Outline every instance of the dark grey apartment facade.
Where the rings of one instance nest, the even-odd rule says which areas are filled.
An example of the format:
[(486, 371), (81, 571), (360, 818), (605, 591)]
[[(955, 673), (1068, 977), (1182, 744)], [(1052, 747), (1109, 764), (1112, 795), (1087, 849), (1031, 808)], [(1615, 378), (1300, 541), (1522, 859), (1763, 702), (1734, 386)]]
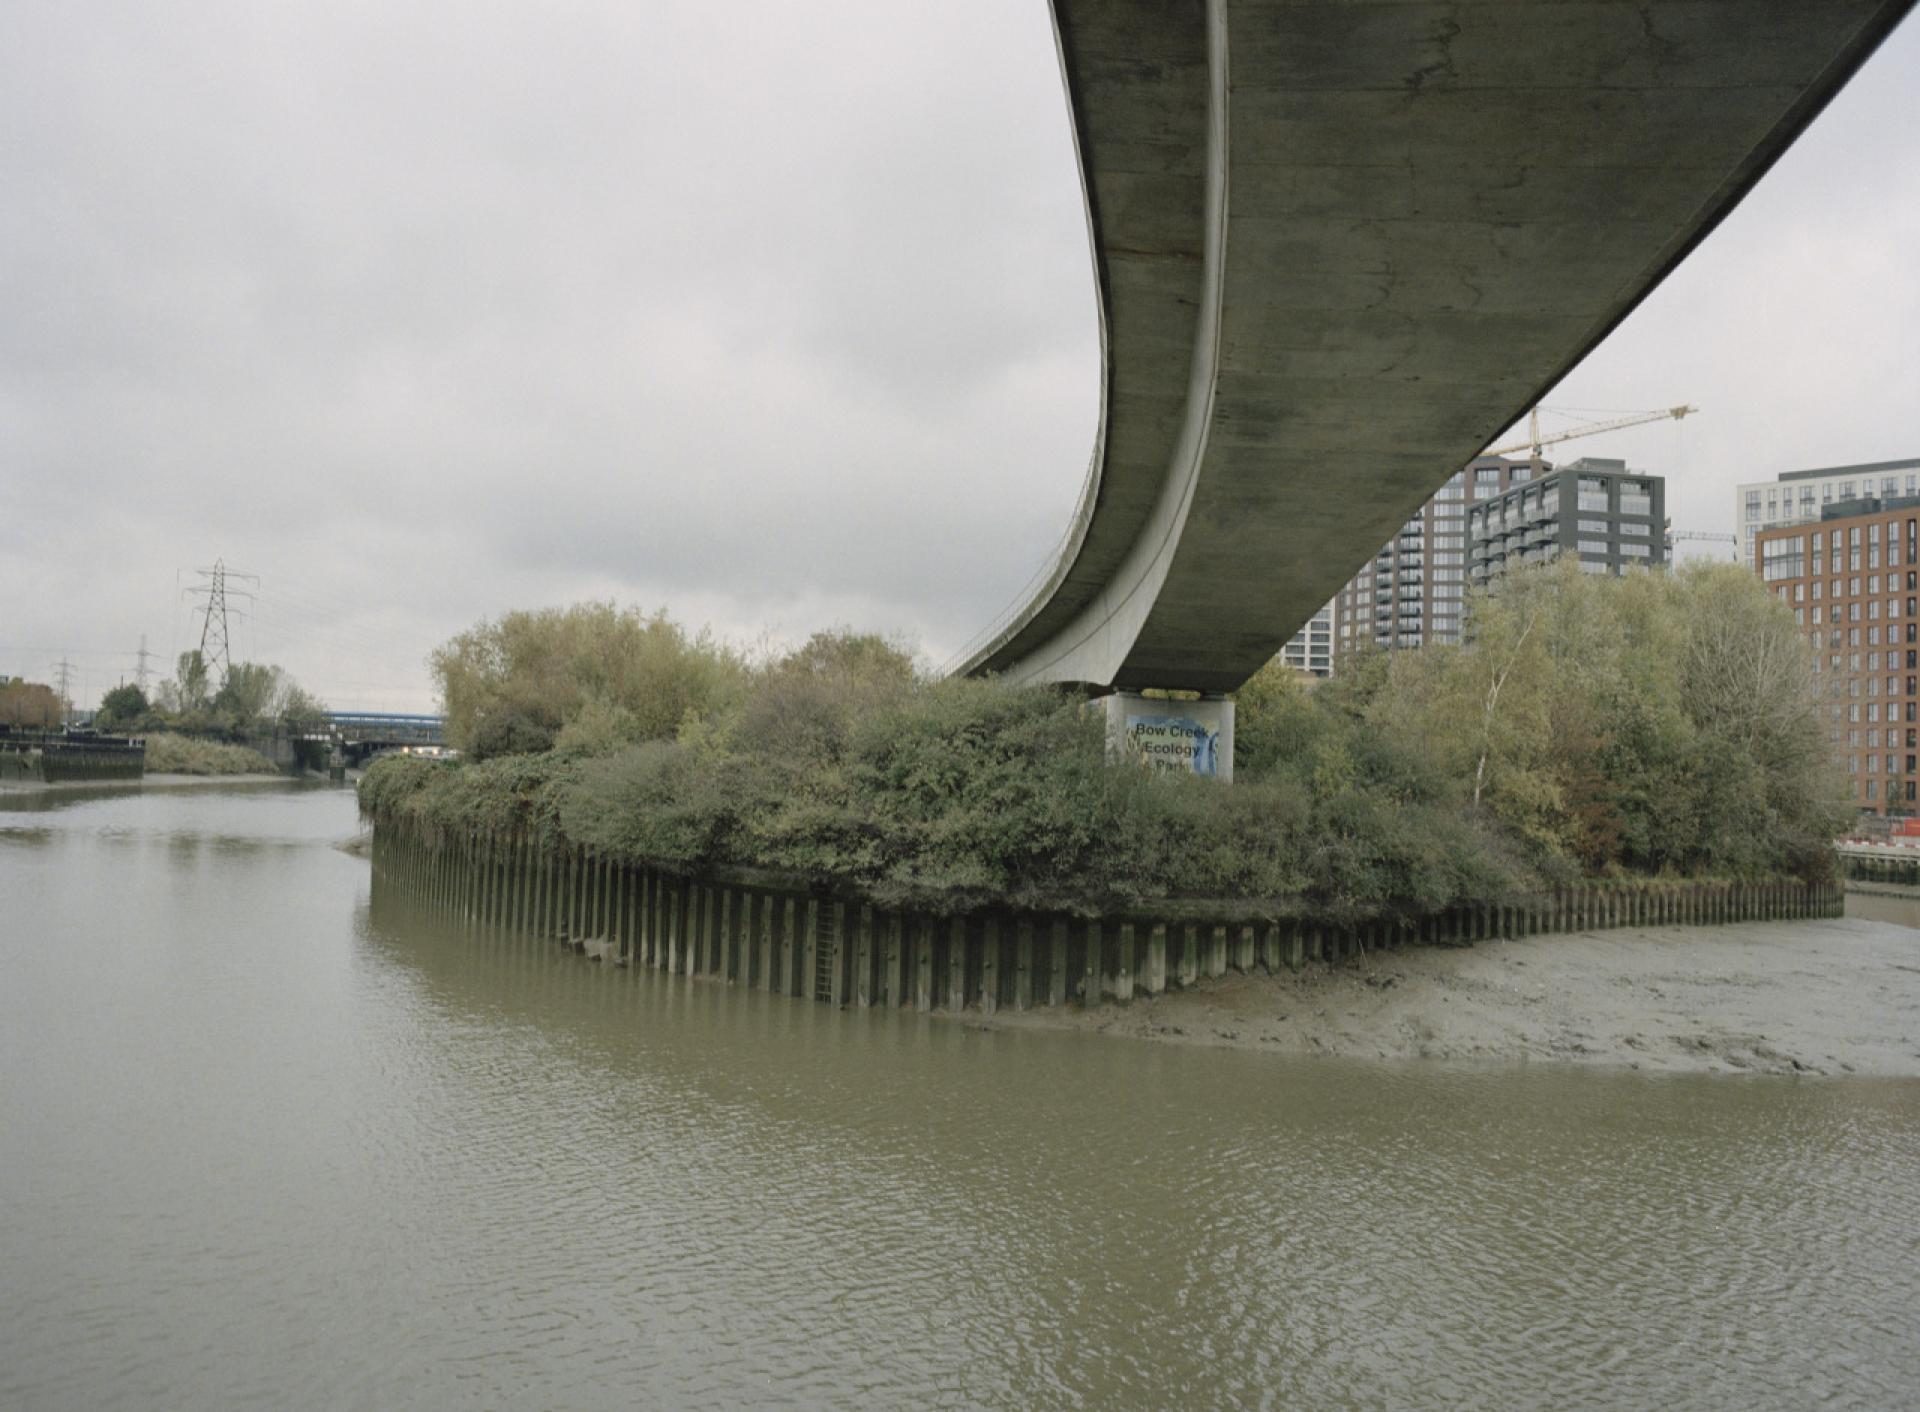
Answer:
[(1587, 457), (1547, 472), (1535, 481), (1513, 487), (1469, 511), (1466, 524), (1468, 583), (1483, 586), (1515, 566), (1577, 556), (1584, 572), (1618, 574), (1631, 567), (1660, 568), (1667, 562), (1663, 477), (1630, 471), (1623, 460)]

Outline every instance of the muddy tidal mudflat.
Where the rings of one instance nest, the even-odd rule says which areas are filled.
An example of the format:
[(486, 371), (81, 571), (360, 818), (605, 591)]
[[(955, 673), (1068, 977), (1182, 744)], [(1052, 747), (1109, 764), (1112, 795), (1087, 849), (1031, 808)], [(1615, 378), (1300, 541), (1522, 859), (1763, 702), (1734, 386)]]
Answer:
[(1882, 921), (1848, 920), (1612, 931), (1486, 942), (1460, 949), (1419, 948), (1375, 954), (1330, 969), (1311, 966), (1298, 975), (1229, 976), (1126, 1005), (996, 1015), (996, 1027), (1066, 1028), (1179, 1043), (1368, 1058), (1580, 1063), (1650, 1070), (1920, 1076), (1920, 931)]

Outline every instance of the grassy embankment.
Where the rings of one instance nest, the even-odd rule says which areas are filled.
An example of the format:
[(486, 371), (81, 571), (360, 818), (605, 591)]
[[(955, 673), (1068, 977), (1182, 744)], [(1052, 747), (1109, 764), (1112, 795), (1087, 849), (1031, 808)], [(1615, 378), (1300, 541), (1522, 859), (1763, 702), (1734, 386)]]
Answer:
[(435, 654), (452, 736), (471, 756), (456, 764), (394, 758), (376, 764), (360, 787), (363, 814), (449, 830), (525, 831), (548, 841), (582, 843), (622, 861), (691, 874), (752, 868), (870, 898), (878, 905), (949, 912), (996, 906), (1107, 913), (1173, 899), (1227, 899), (1337, 918), (1424, 915), (1459, 903), (1498, 902), (1577, 877), (1826, 878), (1833, 869), (1828, 842), (1847, 814), (1804, 644), (1790, 616), (1753, 576), (1725, 567), (1617, 580), (1581, 576), (1570, 566), (1524, 577), (1472, 607), (1472, 645), (1371, 660), (1322, 685), (1270, 667), (1238, 695), (1236, 783), (1231, 788), (1106, 764), (1098, 718), (1053, 689), (922, 679), (905, 656), (872, 637), (824, 633), (792, 655), (762, 665), (666, 622), (596, 604), (485, 623)]
[(204, 740), (169, 733), (146, 736), (146, 771), (153, 774), (180, 774), (200, 776), (226, 776), (279, 773), (273, 763), (257, 751), (245, 746)]

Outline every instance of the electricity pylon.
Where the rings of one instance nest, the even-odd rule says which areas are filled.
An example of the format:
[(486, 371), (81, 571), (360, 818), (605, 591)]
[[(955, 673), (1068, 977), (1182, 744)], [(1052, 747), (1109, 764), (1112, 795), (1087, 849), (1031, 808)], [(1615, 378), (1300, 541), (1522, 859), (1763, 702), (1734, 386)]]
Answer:
[(73, 666), (64, 656), (60, 661), (51, 665), (56, 677), (56, 685), (55, 689), (61, 714), (61, 722), (64, 726), (70, 719), (74, 709), (71, 691)]
[(245, 617), (245, 610), (231, 607), (229, 598), (247, 599), (250, 604), (255, 596), (251, 590), (231, 588), (228, 580), (239, 580), (258, 584), (258, 576), (229, 570), (222, 559), (217, 559), (213, 568), (194, 570), (207, 582), (186, 590), (191, 595), (205, 599), (200, 609), (203, 615), (203, 625), (199, 651), (210, 682), (214, 680), (215, 663), (220, 667), (219, 683), (223, 685), (231, 669), (229, 627), (229, 615)]

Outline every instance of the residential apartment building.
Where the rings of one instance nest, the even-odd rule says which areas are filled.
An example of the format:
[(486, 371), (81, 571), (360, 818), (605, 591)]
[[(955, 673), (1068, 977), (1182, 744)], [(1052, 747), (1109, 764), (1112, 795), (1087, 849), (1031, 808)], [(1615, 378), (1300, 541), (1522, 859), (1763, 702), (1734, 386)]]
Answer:
[(1920, 588), (1920, 496), (1836, 501), (1812, 524), (1763, 528), (1753, 535), (1761, 577), (1790, 606), (1813, 651), (1812, 663), (1831, 740), (1844, 759), (1855, 804), (1867, 813), (1916, 811), (1916, 764), (1920, 757), (1920, 642), (1916, 642)]
[(1518, 565), (1544, 562), (1565, 555), (1576, 556), (1585, 572), (1618, 574), (1630, 567), (1654, 568), (1666, 565), (1664, 477), (1631, 472), (1623, 460), (1587, 457), (1543, 474), (1535, 483), (1514, 486), (1468, 511), (1468, 583), (1482, 586)]
[(1335, 646), (1333, 662), (1370, 644), (1392, 650), (1459, 641), (1467, 573), (1467, 516), (1471, 508), (1531, 479), (1531, 462), (1484, 455), (1453, 476), (1348, 583), (1330, 604)]
[(1282, 649), (1281, 658), (1285, 665), (1324, 678), (1330, 676), (1332, 670), (1334, 606), (1331, 602), (1319, 609)]
[(1882, 500), (1920, 495), (1920, 458), (1787, 472), (1772, 481), (1745, 483), (1737, 486), (1734, 523), (1738, 561), (1755, 568), (1754, 537), (1760, 530), (1815, 522), (1834, 504), (1872, 497)]

